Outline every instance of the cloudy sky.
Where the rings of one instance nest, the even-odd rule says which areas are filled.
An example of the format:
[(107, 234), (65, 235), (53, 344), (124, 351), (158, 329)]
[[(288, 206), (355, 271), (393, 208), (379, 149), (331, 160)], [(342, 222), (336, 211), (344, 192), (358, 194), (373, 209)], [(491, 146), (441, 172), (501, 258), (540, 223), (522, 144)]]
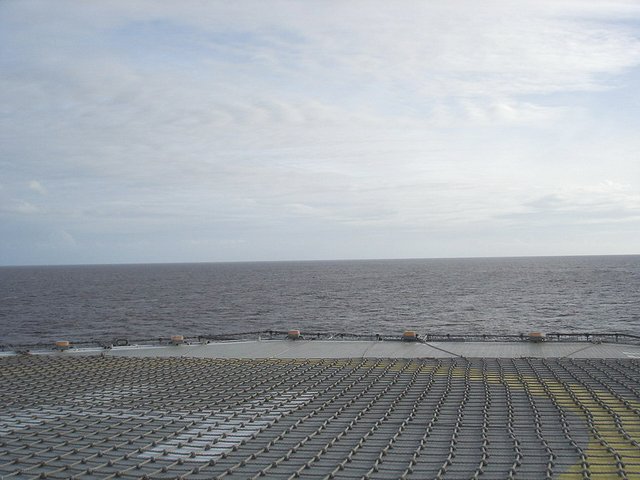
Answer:
[(43, 264), (485, 256), (640, 253), (640, 4), (636, 0), (402, 1), (199, 1), (129, 0), (104, 2), (5, 0), (0, 3), (0, 264)]

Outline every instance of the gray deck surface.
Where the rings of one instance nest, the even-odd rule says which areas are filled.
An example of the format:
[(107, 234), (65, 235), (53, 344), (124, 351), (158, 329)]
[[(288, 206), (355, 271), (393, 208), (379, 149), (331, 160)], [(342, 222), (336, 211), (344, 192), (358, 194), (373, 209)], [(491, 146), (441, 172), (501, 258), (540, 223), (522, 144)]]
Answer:
[(640, 345), (600, 344), (584, 342), (548, 342), (534, 343), (525, 341), (517, 342), (436, 342), (428, 343), (393, 341), (377, 342), (373, 341), (297, 340), (274, 340), (258, 341), (245, 341), (218, 342), (208, 344), (148, 347), (139, 348), (131, 347), (115, 348), (107, 352), (108, 355), (121, 356), (185, 356), (209, 358), (425, 358), (444, 358), (460, 356), (474, 358), (486, 357), (507, 358), (535, 357), (540, 358), (565, 357), (582, 358), (640, 358)]
[[(210, 479), (285, 478), (457, 479), (640, 478), (640, 360), (629, 358), (409, 358), (241, 359), (121, 356), (134, 350), (115, 350), (108, 355), (25, 355), (0, 357), (0, 477), (8, 479), (53, 478), (57, 479), (158, 478)], [(391, 343), (401, 354), (426, 352), (423, 345)], [(212, 349), (184, 346), (167, 348), (210, 356)], [(281, 350), (283, 343), (268, 343), (272, 356), (295, 353)], [(305, 342), (287, 342), (295, 349), (305, 348)], [(360, 356), (371, 354), (358, 345)]]

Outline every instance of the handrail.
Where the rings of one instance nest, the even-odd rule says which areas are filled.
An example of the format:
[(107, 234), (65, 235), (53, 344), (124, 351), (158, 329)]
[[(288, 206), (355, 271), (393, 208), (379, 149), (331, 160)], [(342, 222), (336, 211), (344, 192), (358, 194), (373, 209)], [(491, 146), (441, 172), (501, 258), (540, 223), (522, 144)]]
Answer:
[[(578, 342), (582, 341), (586, 342), (611, 341), (618, 343), (624, 340), (640, 343), (640, 335), (636, 335), (624, 333), (577, 332), (551, 332), (544, 335), (545, 341), (571, 341)], [(462, 335), (440, 334), (427, 334), (423, 334), (423, 338), (429, 341), (512, 341), (529, 340), (529, 334), (466, 334)]]
[[(624, 333), (576, 332), (551, 332), (544, 336), (545, 341), (564, 342), (590, 342), (595, 343), (604, 341), (618, 343), (640, 344), (640, 335)], [(529, 340), (529, 334), (440, 334), (424, 333), (418, 336), (417, 340), (423, 342), (442, 342), (446, 341), (475, 342), (513, 342)], [(193, 336), (185, 336), (185, 343), (205, 343), (219, 341), (244, 340), (252, 338), (267, 340), (286, 339), (289, 331), (277, 330), (261, 330), (259, 331), (238, 332), (219, 334), (208, 334)], [(112, 340), (94, 339), (70, 341), (72, 347), (101, 348), (108, 349), (115, 346), (142, 345), (169, 345), (173, 343), (170, 337), (135, 338), (118, 337)], [(306, 340), (358, 340), (381, 341), (401, 341), (400, 334), (385, 333), (317, 332), (303, 332), (302, 337)], [(30, 344), (12, 344), (0, 345), (0, 351), (27, 351), (33, 349), (53, 349), (52, 343), (39, 342)]]

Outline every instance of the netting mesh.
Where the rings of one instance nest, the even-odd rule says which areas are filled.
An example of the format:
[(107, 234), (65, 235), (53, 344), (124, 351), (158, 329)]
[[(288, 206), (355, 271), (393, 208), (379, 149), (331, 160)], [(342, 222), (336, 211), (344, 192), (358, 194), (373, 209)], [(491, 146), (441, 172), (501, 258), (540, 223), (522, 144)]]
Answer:
[(639, 365), (637, 360), (569, 359), (408, 359), (232, 360), (224, 359), (15, 356), (0, 360), (0, 477), (5, 478), (124, 478), (337, 478), (494, 479), (517, 478), (640, 478), (640, 420)]

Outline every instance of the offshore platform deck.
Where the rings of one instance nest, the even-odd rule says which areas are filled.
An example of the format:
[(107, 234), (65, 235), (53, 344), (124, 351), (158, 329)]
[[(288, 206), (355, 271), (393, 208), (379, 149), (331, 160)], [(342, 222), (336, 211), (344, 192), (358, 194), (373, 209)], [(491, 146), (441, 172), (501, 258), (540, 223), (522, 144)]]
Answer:
[(258, 340), (190, 341), (175, 337), (161, 345), (131, 345), (71, 347), (62, 342), (56, 350), (6, 350), (0, 358), (0, 478), (165, 479), (257, 478), (356, 479), (537, 479), (640, 478), (640, 345), (635, 338), (577, 340), (556, 338), (469, 342), (460, 339), (404, 341), (349, 338), (286, 340), (273, 333)]

